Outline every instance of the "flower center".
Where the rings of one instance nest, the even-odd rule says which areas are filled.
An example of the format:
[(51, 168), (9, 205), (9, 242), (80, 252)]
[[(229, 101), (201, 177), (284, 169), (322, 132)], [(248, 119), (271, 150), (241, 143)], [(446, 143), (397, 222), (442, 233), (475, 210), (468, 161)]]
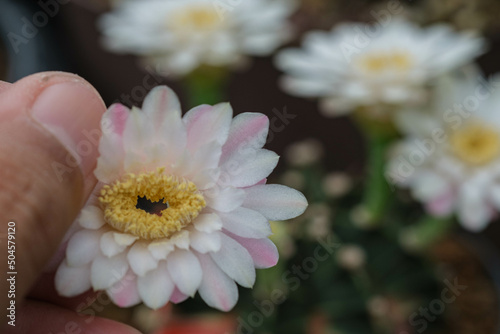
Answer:
[(214, 30), (220, 27), (223, 23), (223, 21), (213, 6), (192, 6), (180, 9), (170, 15), (169, 16), (168, 27), (181, 32), (183, 31), (190, 30), (199, 31)]
[(104, 185), (99, 198), (104, 210), (104, 218), (107, 223), (119, 231), (132, 234), (147, 240), (169, 237), (191, 223), (206, 205), (203, 195), (198, 190), (194, 183), (164, 174), (164, 169), (160, 168), (155, 172), (136, 174), (128, 174), (121, 180), (117, 181), (110, 185)]
[(358, 58), (359, 64), (365, 71), (375, 74), (379, 74), (383, 72), (390, 71), (401, 72), (406, 71), (410, 69), (413, 63), (411, 57), (408, 53), (404, 52), (393, 52), (391, 53), (373, 53), (361, 56)]
[(453, 133), (450, 138), (451, 149), (455, 155), (467, 163), (475, 165), (482, 165), (487, 163), (498, 157), (500, 154), (500, 138), (499, 133), (492, 128), (486, 125), (477, 123), (472, 123), (461, 128)]

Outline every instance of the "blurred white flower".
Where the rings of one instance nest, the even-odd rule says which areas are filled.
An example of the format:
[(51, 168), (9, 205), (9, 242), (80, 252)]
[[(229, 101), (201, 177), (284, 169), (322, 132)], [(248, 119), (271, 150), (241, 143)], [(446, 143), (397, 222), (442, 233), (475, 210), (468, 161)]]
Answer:
[(441, 80), (433, 108), (434, 113), (411, 111), (401, 113), (398, 122), (402, 130), (408, 134), (407, 138), (399, 143), (393, 150), (387, 173), (389, 181), (403, 187), (408, 187), (415, 198), (424, 203), (428, 212), (436, 216), (445, 216), (455, 213), (465, 228), (474, 231), (480, 231), (493, 219), (500, 208), (500, 112), (500, 99), (499, 78), (494, 78), (488, 83), (483, 80), (457, 79), (449, 77)]
[(104, 35), (104, 45), (107, 49), (120, 53), (129, 53), (143, 56), (145, 60), (155, 68), (176, 75), (185, 75), (201, 65), (222, 66), (235, 65), (244, 60), (246, 55), (264, 56), (271, 53), (291, 36), (291, 28), (286, 20), (296, 7), (296, 1), (280, 0), (251, 0), (229, 1), (197, 0), (144, 0), (136, 1), (130, 0), (117, 3), (115, 10), (103, 16), (98, 23)]
[(287, 74), (282, 82), (284, 89), (293, 94), (304, 97), (321, 97), (321, 108), (323, 112), (332, 115), (344, 114), (358, 108), (387, 106), (387, 107), (421, 103), (426, 101), (426, 86), (430, 80), (443, 73), (470, 62), (473, 58), (482, 53), (485, 47), (483, 39), (460, 33), (453, 32), (449, 26), (437, 25), (427, 28), (422, 28), (396, 17), (385, 25), (378, 24), (372, 25), (353, 23), (337, 25), (331, 32), (319, 31), (310, 32), (305, 37), (302, 49), (287, 49), (278, 54), (276, 64)]
[(338, 262), (340, 266), (348, 270), (354, 271), (362, 268), (366, 263), (366, 254), (364, 250), (360, 246), (353, 244), (349, 245), (343, 245), (337, 252), (336, 257)]
[(324, 147), (322, 143), (318, 140), (313, 138), (309, 138), (298, 142), (293, 143), (286, 148), (285, 156), (288, 161), (291, 165), (300, 167), (310, 165), (316, 163), (323, 157), (324, 153)]
[(351, 177), (347, 174), (342, 172), (332, 172), (327, 175), (323, 180), (323, 189), (326, 194), (327, 195), (335, 198), (340, 197), (346, 194), (351, 190), (353, 185), (353, 181)]

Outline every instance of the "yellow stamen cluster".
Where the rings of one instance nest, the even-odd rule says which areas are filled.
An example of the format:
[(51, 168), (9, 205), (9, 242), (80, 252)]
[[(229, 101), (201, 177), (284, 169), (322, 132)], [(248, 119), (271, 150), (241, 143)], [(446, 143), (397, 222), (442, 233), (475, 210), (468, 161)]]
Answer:
[[(206, 205), (203, 195), (198, 190), (194, 183), (168, 175), (164, 174), (164, 169), (160, 168), (153, 172), (136, 175), (128, 174), (122, 179), (103, 187), (99, 199), (103, 207), (105, 221), (119, 231), (132, 234), (146, 240), (170, 237), (192, 222)], [(160, 215), (149, 213), (136, 207), (138, 197), (144, 197), (152, 202), (161, 202), (168, 204), (168, 208), (161, 211)]]
[(402, 52), (394, 52), (392, 53), (379, 53), (369, 54), (361, 57), (359, 60), (362, 67), (369, 72), (380, 73), (386, 71), (407, 71), (412, 65), (412, 61), (410, 55), (406, 53)]
[(462, 127), (451, 134), (450, 139), (451, 148), (454, 154), (462, 160), (473, 165), (482, 165), (487, 163), (500, 156), (500, 136), (499, 132), (485, 124), (476, 123), (472, 123)]
[(181, 31), (191, 30), (200, 31), (211, 30), (220, 26), (223, 22), (222, 18), (218, 14), (214, 7), (210, 6), (192, 6), (194, 7), (182, 9), (175, 13), (169, 14), (169, 20), (167, 23), (169, 27)]

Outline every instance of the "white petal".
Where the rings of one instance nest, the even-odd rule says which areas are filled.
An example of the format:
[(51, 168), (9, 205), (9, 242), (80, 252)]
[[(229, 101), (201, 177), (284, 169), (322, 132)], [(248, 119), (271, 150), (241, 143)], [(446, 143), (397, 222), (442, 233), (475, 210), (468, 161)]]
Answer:
[(55, 278), (55, 285), (56, 289), (60, 295), (67, 297), (73, 297), (78, 295), (90, 289), (91, 288), (90, 277), (90, 266), (87, 265), (79, 267), (74, 267), (68, 266), (64, 260), (59, 267), (56, 273)]
[(73, 235), (69, 241), (66, 250), (66, 259), (69, 265), (73, 267), (77, 267), (88, 264), (98, 255), (99, 247), (99, 241), (103, 231), (87, 230), (81, 230)]
[(163, 240), (156, 241), (149, 244), (148, 249), (151, 253), (154, 258), (158, 260), (162, 260), (166, 259), (169, 253), (174, 250), (175, 246), (174, 243), (167, 239), (161, 239)]
[(189, 249), (189, 245), (190, 241), (189, 233), (187, 230), (183, 230), (173, 235), (170, 239), (170, 241), (175, 244), (176, 247), (183, 249)]
[(201, 214), (197, 217), (193, 223), (197, 231), (209, 233), (216, 231), (220, 231), (222, 227), (222, 222), (220, 218), (217, 214), (213, 213), (209, 214)]
[(458, 213), (458, 217), (463, 226), (467, 229), (474, 232), (478, 232), (484, 229), (491, 221), (493, 209), (488, 204), (483, 196), (483, 188), (482, 184), (473, 180), (468, 180), (467, 182), (463, 183), (459, 194)]
[(139, 238), (138, 237), (130, 234), (124, 233), (118, 233), (116, 232), (112, 235), (114, 236), (114, 240), (118, 245), (129, 246), (135, 241)]
[(493, 184), (490, 188), (490, 197), (493, 204), (497, 210), (500, 209), (500, 185), (496, 184)]
[(99, 207), (91, 205), (83, 208), (78, 219), (80, 225), (85, 228), (88, 229), (96, 230), (100, 228), (105, 224), (103, 211)]
[(127, 258), (133, 271), (139, 276), (144, 276), (148, 272), (156, 268), (158, 264), (158, 260), (154, 258), (148, 249), (148, 244), (144, 242), (138, 242), (133, 245), (127, 255)]
[(158, 140), (161, 140), (166, 146), (165, 158), (167, 159), (169, 164), (176, 164), (182, 157), (187, 145), (187, 131), (181, 117), (180, 110), (174, 110), (176, 111), (171, 111), (166, 115), (165, 119), (158, 129)]
[(190, 234), (191, 241), (190, 245), (192, 248), (200, 253), (204, 254), (208, 252), (216, 252), (220, 250), (221, 244), (221, 240), (220, 233), (217, 232), (207, 233), (196, 231), (192, 231)]
[(187, 112), (183, 119), (184, 122), (188, 131), (188, 148), (193, 152), (203, 145), (212, 141), (215, 141), (220, 144), (224, 144), (227, 139), (232, 118), (232, 107), (227, 103), (223, 103), (213, 106), (204, 105), (194, 108)]
[(201, 282), (203, 274), (200, 264), (197, 257), (192, 252), (184, 250), (177, 250), (169, 254), (167, 260), (167, 266), (170, 276), (177, 287), (182, 293), (193, 297)]
[(198, 255), (203, 272), (203, 276), (199, 291), (201, 297), (208, 305), (223, 311), (229, 311), (234, 307), (238, 299), (238, 290), (235, 282), (224, 273), (213, 261), (210, 256), (203, 254)]
[(111, 231), (110, 231), (103, 234), (100, 240), (100, 247), (101, 251), (104, 255), (108, 257), (112, 257), (124, 251), (127, 247), (126, 245), (119, 245), (115, 240), (114, 236), (115, 232)]
[(308, 204), (306, 199), (302, 193), (288, 187), (280, 185), (273, 184), (271, 185), (258, 185), (245, 189), (247, 195), (245, 200), (243, 206), (259, 212), (270, 220), (284, 220), (296, 217), (304, 212)]
[(174, 289), (174, 284), (171, 279), (168, 272), (165, 261), (160, 261), (156, 270), (151, 271), (144, 276), (138, 278), (138, 288), (139, 294), (146, 305), (154, 310), (162, 307), (167, 304)]
[(141, 299), (138, 292), (137, 283), (137, 276), (133, 272), (129, 270), (125, 276), (120, 281), (116, 283), (110, 288), (106, 290), (108, 295), (117, 306), (124, 308), (134, 306), (140, 303)]
[(276, 166), (280, 157), (275, 153), (271, 151), (262, 149), (257, 149), (255, 150), (249, 150), (243, 154), (235, 154), (221, 167), (223, 175), (230, 179), (226, 181), (228, 185), (236, 187), (246, 187), (254, 185), (263, 179), (269, 176)]
[(236, 241), (225, 234), (221, 234), (221, 248), (218, 252), (210, 254), (215, 263), (231, 278), (244, 287), (252, 287), (255, 281), (255, 268), (251, 257), (247, 250)]
[(256, 211), (241, 207), (229, 213), (218, 213), (223, 223), (224, 229), (234, 234), (248, 238), (265, 238), (272, 234), (271, 228), (269, 222), (266, 217)]
[(225, 212), (230, 212), (243, 204), (246, 195), (244, 190), (230, 187), (224, 188), (215, 188), (203, 193), (208, 206), (218, 211)]
[(102, 290), (106, 289), (110, 287), (114, 284), (122, 279), (125, 275), (129, 268), (125, 253), (122, 253), (114, 257), (109, 258), (104, 256), (99, 256), (92, 262), (91, 269), (91, 279), (92, 287), (96, 290)]

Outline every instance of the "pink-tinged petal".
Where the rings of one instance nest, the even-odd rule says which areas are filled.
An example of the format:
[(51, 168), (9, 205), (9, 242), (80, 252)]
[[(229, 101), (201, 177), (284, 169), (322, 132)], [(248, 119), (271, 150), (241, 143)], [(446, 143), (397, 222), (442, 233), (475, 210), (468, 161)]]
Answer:
[(246, 194), (244, 190), (230, 187), (224, 188), (214, 188), (207, 191), (203, 193), (208, 206), (218, 211), (223, 212), (229, 212), (241, 206), (245, 200)]
[[(94, 173), (100, 182), (108, 183), (112, 182), (118, 176), (122, 175), (125, 155), (122, 136), (130, 113), (129, 109), (119, 104), (115, 104), (108, 109), (103, 116), (101, 123), (102, 132), (102, 136), (99, 143), (99, 148), (100, 156), (98, 160), (96, 169)], [(93, 136), (92, 136), (93, 140), (98, 140)]]
[(174, 288), (174, 290), (170, 298), (170, 301), (175, 304), (181, 303), (182, 302), (189, 298), (189, 296), (187, 295), (182, 294), (177, 288)]
[(194, 220), (193, 224), (196, 230), (203, 232), (209, 233), (221, 230), (223, 225), (221, 220), (219, 216), (217, 214), (213, 213), (210, 213), (206, 214), (199, 214), (197, 218)]
[(257, 269), (263, 269), (272, 267), (276, 265), (279, 259), (279, 255), (278, 250), (276, 246), (271, 240), (267, 238), (257, 239), (249, 239), (240, 237), (233, 234), (227, 233), (229, 235), (244, 247), (245, 247), (251, 256)]
[(224, 229), (236, 235), (248, 238), (265, 238), (272, 234), (271, 228), (268, 220), (261, 214), (256, 211), (241, 207), (229, 213), (219, 213)]
[(453, 210), (455, 201), (455, 195), (451, 192), (447, 192), (441, 195), (427, 203), (426, 204), (426, 209), (431, 215), (438, 216), (445, 216), (450, 215)]
[(274, 169), (278, 163), (279, 157), (277, 154), (271, 151), (262, 149), (254, 149), (256, 150), (251, 150), (244, 154), (235, 154), (221, 166), (222, 172), (225, 177), (227, 184), (236, 187), (246, 187), (254, 185), (268, 176)]
[(257, 149), (262, 148), (266, 141), (269, 127), (269, 119), (264, 115), (260, 113), (242, 113), (235, 117), (232, 122), (227, 140), (223, 147), (223, 151), (221, 159), (221, 164), (225, 163), (232, 155), (249, 149)]
[(144, 276), (148, 272), (157, 268), (158, 264), (158, 260), (154, 258), (150, 251), (148, 249), (148, 244), (145, 242), (136, 242), (132, 247), (127, 254), (127, 258), (129, 262), (131, 269), (139, 276)]
[(160, 261), (156, 270), (148, 272), (145, 276), (138, 278), (138, 287), (139, 295), (147, 306), (153, 309), (159, 309), (167, 304), (174, 290), (174, 284), (168, 273), (167, 266), (165, 261)]
[(66, 262), (63, 261), (59, 267), (56, 273), (55, 278), (55, 285), (56, 289), (60, 295), (67, 297), (73, 297), (81, 294), (91, 288), (90, 273), (90, 266), (88, 265), (83, 266), (79, 267), (74, 267), (68, 266)]
[(267, 178), (265, 178), (261, 180), (257, 183), (254, 185), (265, 185), (267, 182)]
[(92, 287), (96, 290), (104, 290), (109, 288), (124, 277), (127, 272), (129, 268), (126, 256), (124, 253), (122, 253), (114, 257), (109, 258), (103, 255), (99, 256), (92, 262), (91, 269), (91, 279)]
[(78, 223), (85, 229), (96, 230), (100, 228), (105, 224), (103, 211), (99, 207), (91, 205), (84, 208), (82, 210), (79, 217), (77, 219)]
[(194, 152), (202, 146), (207, 143), (214, 141), (222, 145), (227, 139), (232, 118), (232, 107), (227, 103), (221, 103), (212, 107), (210, 106), (204, 105), (194, 108), (187, 112), (183, 119), (188, 132), (188, 149), (192, 152)]
[(255, 269), (252, 258), (246, 249), (236, 241), (227, 235), (225, 234), (221, 234), (221, 249), (217, 252), (213, 253), (209, 253), (212, 258), (222, 271), (228, 275), (232, 279), (242, 286), (250, 288), (253, 286), (256, 276)]
[(180, 104), (176, 94), (169, 88), (165, 86), (157, 86), (150, 91), (144, 100), (142, 107), (143, 112), (147, 115), (151, 122), (157, 126), (160, 126), (164, 121), (166, 117), (169, 113), (174, 112), (180, 114), (181, 110)]
[(141, 299), (138, 292), (137, 283), (137, 276), (133, 272), (129, 270), (125, 276), (118, 282), (114, 284), (111, 288), (107, 289), (106, 291), (108, 295), (116, 305), (123, 308), (128, 307), (134, 306), (140, 303)]
[(126, 123), (129, 116), (130, 110), (122, 104), (112, 104), (108, 109), (103, 115), (101, 122), (101, 128), (103, 132), (103, 136), (106, 136), (110, 134), (115, 134), (121, 137), (125, 128)]
[(230, 311), (235, 305), (238, 299), (238, 290), (234, 281), (219, 268), (217, 264), (213, 261), (211, 257), (205, 254), (197, 254), (203, 271), (203, 276), (199, 291), (200, 295), (205, 302), (210, 306), (223, 311)]
[(221, 244), (221, 238), (219, 232), (213, 232), (209, 233), (201, 232), (195, 230), (190, 233), (191, 242), (190, 247), (200, 253), (204, 254), (210, 252), (216, 252), (220, 250)]
[(176, 250), (168, 255), (167, 262), (167, 267), (171, 278), (176, 286), (182, 293), (193, 297), (201, 282), (203, 274), (202, 271), (201, 266), (198, 259), (192, 252), (184, 250)]
[(243, 206), (261, 213), (269, 220), (284, 220), (296, 217), (303, 213), (307, 207), (308, 204), (306, 199), (303, 194), (296, 190), (282, 185), (273, 184), (271, 185), (259, 185), (244, 189), (246, 192), (246, 198), (243, 204)]
[(73, 235), (73, 236), (69, 241), (66, 250), (66, 260), (68, 264), (73, 267), (78, 267), (89, 264), (93, 260), (98, 256), (100, 238), (101, 238), (103, 232), (94, 230), (81, 230)]

